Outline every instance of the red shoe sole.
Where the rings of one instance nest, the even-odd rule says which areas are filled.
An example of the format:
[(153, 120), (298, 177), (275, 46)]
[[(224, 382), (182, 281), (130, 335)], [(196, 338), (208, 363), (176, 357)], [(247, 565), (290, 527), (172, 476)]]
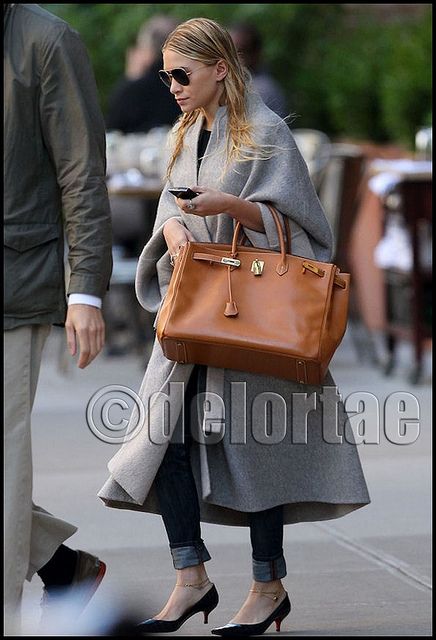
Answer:
[(89, 602), (95, 593), (101, 583), (106, 572), (107, 567), (104, 562), (100, 561), (99, 571), (94, 581), (84, 595), (82, 606), (82, 611), (86, 606)]

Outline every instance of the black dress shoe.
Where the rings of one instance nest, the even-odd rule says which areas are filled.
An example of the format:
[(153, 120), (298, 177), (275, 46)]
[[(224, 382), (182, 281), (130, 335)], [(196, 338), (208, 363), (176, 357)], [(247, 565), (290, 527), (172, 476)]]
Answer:
[(161, 633), (172, 632), (178, 630), (188, 618), (201, 611), (204, 613), (204, 624), (208, 622), (209, 613), (217, 606), (219, 599), (215, 585), (212, 583), (212, 588), (196, 603), (187, 609), (178, 619), (169, 621), (150, 618), (138, 624), (137, 629), (141, 634), (156, 633)]
[(78, 613), (83, 610), (90, 600), (99, 586), (106, 572), (106, 564), (97, 557), (81, 550), (77, 550), (77, 560), (74, 574), (70, 583), (67, 585), (56, 588), (44, 588), (41, 603), (44, 612), (48, 612), (59, 603), (61, 597), (73, 596), (75, 600)]
[(276, 631), (280, 631), (280, 627), (282, 620), (291, 612), (291, 605), (287, 592), (284, 600), (279, 605), (264, 621), (253, 624), (247, 624), (229, 623), (225, 626), (216, 628), (211, 630), (212, 634), (223, 636), (242, 636), (262, 635), (274, 620), (276, 624)]
[(80, 615), (85, 608), (99, 586), (106, 572), (106, 564), (97, 557), (81, 550), (77, 550), (77, 559), (75, 571), (71, 583), (62, 587), (49, 589), (44, 587), (41, 603), (41, 617), (39, 622), (40, 630), (43, 631), (48, 626), (52, 626), (61, 605), (65, 606), (67, 602), (71, 602), (76, 618)]

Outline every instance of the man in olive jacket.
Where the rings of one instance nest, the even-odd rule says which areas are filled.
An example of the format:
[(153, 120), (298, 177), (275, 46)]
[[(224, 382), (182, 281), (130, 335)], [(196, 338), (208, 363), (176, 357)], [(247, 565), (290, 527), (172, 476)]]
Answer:
[[(55, 517), (32, 503), (32, 475), (30, 415), (38, 377), (43, 346), (52, 324), (65, 324), (68, 347), (73, 356), (78, 353), (78, 366), (84, 369), (97, 355), (104, 345), (104, 323), (101, 311), (102, 299), (108, 287), (112, 267), (110, 210), (105, 181), (105, 128), (99, 106), (95, 81), (86, 50), (77, 33), (66, 23), (37, 5), (27, 4), (4, 4), (4, 208), (5, 283), (4, 311), (5, 385), (5, 574), (6, 631), (14, 627), (19, 613), (23, 583), (37, 572), (43, 581), (47, 602), (56, 586), (72, 590), (90, 578), (94, 589), (104, 575), (105, 563), (83, 551), (74, 551), (61, 544), (76, 531), (76, 527)], [(65, 293), (64, 264), (64, 234), (67, 242), (70, 273), (68, 287)]]

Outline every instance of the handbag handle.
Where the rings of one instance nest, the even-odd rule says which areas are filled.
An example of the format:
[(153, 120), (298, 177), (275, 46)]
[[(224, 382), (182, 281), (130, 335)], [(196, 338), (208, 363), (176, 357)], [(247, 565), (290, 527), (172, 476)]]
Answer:
[[(288, 216), (282, 215), (285, 227), (286, 237), (286, 252), (288, 255), (292, 255), (291, 235), (291, 231), (290, 227), (289, 218)], [(236, 243), (245, 247), (246, 240), (251, 246), (251, 243), (247, 236), (244, 228), (242, 226), (241, 237), (241, 241)]]
[[(288, 267), (286, 255), (286, 248), (290, 254), (291, 252), (291, 233), (289, 223), (286, 216), (284, 216), (285, 220), (286, 240), (286, 245), (278, 213), (274, 207), (268, 203), (265, 203), (271, 213), (276, 226), (279, 241), (281, 258), (276, 268), (276, 272), (280, 275), (284, 274), (288, 271)], [(233, 235), (231, 254), (233, 257), (237, 255), (237, 245), (240, 232), (242, 228), (242, 224), (238, 221), (235, 227)]]

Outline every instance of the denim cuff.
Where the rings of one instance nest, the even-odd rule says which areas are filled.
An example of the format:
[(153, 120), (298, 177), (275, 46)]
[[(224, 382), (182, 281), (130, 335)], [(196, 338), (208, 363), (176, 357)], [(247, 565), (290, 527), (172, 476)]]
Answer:
[(261, 582), (267, 582), (285, 577), (287, 573), (285, 559), (282, 554), (278, 559), (259, 561), (252, 558), (253, 576), (253, 580)]
[(203, 542), (199, 543), (195, 543), (191, 545), (176, 547), (170, 547), (173, 560), (174, 569), (183, 569), (187, 567), (201, 564), (211, 559), (211, 557)]

